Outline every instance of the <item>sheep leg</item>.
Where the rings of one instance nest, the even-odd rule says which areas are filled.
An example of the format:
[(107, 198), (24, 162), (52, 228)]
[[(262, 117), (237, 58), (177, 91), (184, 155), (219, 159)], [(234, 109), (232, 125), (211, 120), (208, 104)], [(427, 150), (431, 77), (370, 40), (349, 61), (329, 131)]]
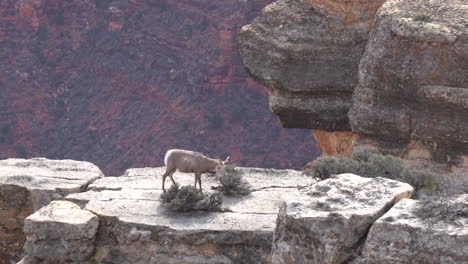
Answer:
[(173, 171), (169, 176), (174, 186), (178, 186), (174, 180), (173, 177), (173, 173), (176, 171)]
[(163, 192), (166, 192), (164, 185), (165, 187), (165, 180), (167, 176), (169, 176), (173, 183), (174, 184), (175, 184), (174, 179), (173, 181), (172, 174), (173, 174), (175, 170), (166, 170), (166, 171), (163, 176), (162, 179), (162, 188)]
[[(201, 173), (196, 173), (196, 176), (195, 181), (197, 181), (198, 180), (200, 191), (202, 191), (201, 180)], [(196, 188), (196, 185), (195, 186)]]

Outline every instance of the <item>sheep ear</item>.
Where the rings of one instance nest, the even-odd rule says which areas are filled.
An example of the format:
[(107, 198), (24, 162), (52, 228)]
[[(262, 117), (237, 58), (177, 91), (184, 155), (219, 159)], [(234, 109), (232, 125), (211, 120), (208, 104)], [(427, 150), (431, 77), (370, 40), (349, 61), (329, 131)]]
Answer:
[(229, 160), (230, 156), (229, 155), (226, 159), (226, 160), (223, 161), (223, 164), (227, 163)]

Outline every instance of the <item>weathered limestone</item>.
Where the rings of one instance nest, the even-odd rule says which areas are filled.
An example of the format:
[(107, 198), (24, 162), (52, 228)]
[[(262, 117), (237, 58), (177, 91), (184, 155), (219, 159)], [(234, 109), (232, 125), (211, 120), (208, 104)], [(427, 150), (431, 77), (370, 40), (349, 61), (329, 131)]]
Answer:
[[(230, 208), (231, 212), (200, 212), (178, 213), (169, 211), (160, 203), (161, 185), (161, 176), (164, 172), (164, 168), (129, 169), (123, 177), (108, 177), (97, 180), (89, 186), (87, 192), (68, 195), (66, 199), (77, 203), (98, 216), (101, 223), (96, 242), (96, 250), (91, 259), (99, 263), (270, 263), (271, 243), (278, 211), (283, 200), (300, 199), (301, 194), (299, 189), (317, 182), (310, 177), (304, 176), (299, 171), (246, 168), (242, 168), (246, 173), (244, 177), (251, 185), (254, 190), (250, 195), (243, 197), (224, 197), (223, 207)], [(174, 177), (179, 185), (194, 185), (194, 175), (175, 172)], [(220, 185), (215, 176), (202, 175), (202, 184), (205, 192), (209, 192), (211, 186)]]
[(398, 200), (411, 196), (413, 189), (410, 185), (396, 181), (383, 178), (365, 178), (351, 174), (342, 174), (333, 178), (325, 180), (302, 190), (304, 195), (298, 199), (288, 199), (280, 209), (274, 236), (272, 254), (272, 263), (315, 263), (319, 264), (328, 263), (342, 263), (357, 254), (360, 245), (365, 237), (367, 231), (374, 221), (382, 215)]
[(98, 229), (99, 223), (98, 217), (87, 210), (83, 210), (77, 205), (68, 201), (52, 201), (50, 204), (40, 209), (26, 219), (25, 218), (24, 231), (27, 237), (24, 247), (25, 253), (38, 258), (68, 260), (78, 262), (88, 259), (94, 250), (94, 241)]
[(88, 184), (94, 180), (103, 176), (99, 168), (91, 163), (68, 160), (50, 160), (41, 158), (27, 159), (14, 159), (0, 160), (0, 264), (10, 264), (10, 261), (18, 261), (22, 253), (22, 250), (25, 239), (22, 229), (25, 218), (43, 206), (47, 205), (52, 200), (62, 198), (68, 194), (84, 190)]
[(387, 152), (407, 158), (437, 161), (448, 165), (467, 166), (468, 146), (468, 54), (468, 14), (465, 0), (428, 1), (424, 0), (408, 0), (402, 1), (390, 0), (380, 8), (364, 54), (359, 65), (359, 83), (354, 92), (353, 105), (349, 113), (352, 130), (359, 135), (359, 144), (374, 145)]
[(294, 127), (328, 130), (350, 130), (347, 113), (351, 106), (353, 89), (357, 84), (358, 65), (366, 44), (376, 11), (385, 0), (352, 0), (348, 1), (300, 0), (279, 0), (265, 7), (260, 15), (249, 25), (244, 26), (239, 34), (239, 52), (248, 71), (257, 81), (268, 87), (270, 95), (269, 99), (271, 110), (278, 115), (284, 127)]
[(424, 264), (464, 264), (468, 263), (468, 195), (464, 194), (455, 199), (440, 203), (436, 201), (425, 202), (407, 199), (402, 200), (372, 225), (361, 256), (355, 263), (360, 264), (396, 264), (401, 263)]

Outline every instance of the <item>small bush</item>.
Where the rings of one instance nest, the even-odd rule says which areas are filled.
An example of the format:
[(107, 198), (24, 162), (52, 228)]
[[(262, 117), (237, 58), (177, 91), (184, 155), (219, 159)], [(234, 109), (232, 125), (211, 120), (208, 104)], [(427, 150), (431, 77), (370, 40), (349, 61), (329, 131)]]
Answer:
[(304, 173), (308, 174), (306, 175), (312, 176), (321, 180), (328, 179), (332, 174), (351, 173), (358, 174), (358, 163), (353, 160), (341, 157), (324, 156), (326, 157), (321, 157), (317, 159), (312, 162), (312, 168)]
[(417, 16), (413, 18), (414, 21), (429, 22), (432, 20), (430, 15), (426, 14), (418, 14)]
[(378, 152), (376, 149), (372, 148), (363, 147), (359, 147), (355, 149), (352, 154), (352, 159), (361, 162), (368, 162), (371, 157), (379, 153)]
[(192, 186), (184, 186), (180, 188), (176, 185), (172, 185), (170, 189), (166, 192), (161, 194), (161, 199), (164, 205), (171, 210), (180, 212), (195, 211), (220, 211), (223, 199), (222, 194), (218, 192), (212, 193), (208, 195), (204, 194), (198, 189)]
[(251, 193), (251, 188), (249, 183), (243, 179), (244, 172), (240, 170), (233, 165), (227, 165), (222, 171), (219, 179), (222, 187), (222, 191), (224, 195), (231, 196), (243, 196), (247, 195)]
[(17, 144), (19, 145), (16, 145), (17, 154), (18, 158), (27, 158), (29, 154), (26, 149), (22, 144)]
[(210, 125), (211, 123), (212, 128), (217, 129), (218, 129), (222, 128), (224, 121), (224, 119), (218, 114), (216, 114), (212, 116), (209, 118)]
[(396, 180), (407, 183), (413, 186), (416, 191), (421, 190), (427, 192), (439, 191), (444, 177), (438, 173), (427, 170), (420, 170), (411, 168), (400, 158), (389, 155), (378, 154), (377, 150), (368, 148), (356, 148), (352, 155), (352, 159), (341, 157), (334, 157), (328, 156), (320, 158), (312, 162), (312, 166), (310, 170), (305, 171), (305, 174), (315, 177), (322, 180), (329, 178), (332, 174), (353, 173), (365, 177), (383, 177)]

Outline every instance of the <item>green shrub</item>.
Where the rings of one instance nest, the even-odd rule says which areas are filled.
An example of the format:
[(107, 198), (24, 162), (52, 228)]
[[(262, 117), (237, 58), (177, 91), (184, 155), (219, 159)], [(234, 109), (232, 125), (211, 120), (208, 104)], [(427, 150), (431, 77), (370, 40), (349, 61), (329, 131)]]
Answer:
[(215, 114), (209, 118), (209, 121), (211, 125), (214, 129), (220, 129), (223, 125), (224, 121), (222, 117), (218, 114)]
[(353, 151), (352, 155), (352, 159), (361, 162), (365, 162), (369, 161), (370, 158), (375, 155), (379, 153), (378, 152), (375, 148), (362, 147), (358, 147)]
[(329, 178), (332, 174), (353, 173), (365, 177), (383, 177), (396, 180), (410, 184), (417, 190), (428, 191), (438, 191), (442, 182), (444, 177), (438, 173), (427, 170), (420, 170), (411, 168), (400, 158), (389, 155), (385, 155), (379, 154), (377, 150), (363, 147), (355, 149), (351, 159), (342, 157), (334, 157), (328, 156), (319, 158), (312, 162), (312, 168), (304, 173), (322, 180)]
[(312, 168), (304, 173), (308, 174), (306, 175), (312, 176), (321, 180), (328, 179), (332, 174), (351, 173), (358, 174), (358, 163), (353, 160), (341, 157), (324, 156), (326, 157), (321, 157), (317, 159), (312, 162)]
[(8, 126), (3, 126), (0, 132), (2, 133), (0, 134), (7, 135), (5, 136), (11, 135), (11, 128)]
[(40, 42), (41, 41), (46, 41), (48, 36), (48, 31), (46, 27), (42, 26), (38, 29), (37, 34), (37, 36)]
[(153, 135), (149, 135), (143, 140), (147, 143), (149, 143), (153, 141), (154, 137)]
[(219, 179), (220, 181), (222, 191), (224, 195), (231, 196), (243, 196), (247, 195), (251, 193), (251, 188), (249, 183), (243, 179), (244, 172), (237, 168), (233, 165), (226, 165), (221, 174)]
[(430, 15), (426, 14), (419, 14), (413, 18), (414, 21), (429, 22), (432, 20)]
[(52, 68), (56, 68), (57, 67), (57, 63), (53, 60), (49, 60), (47, 63), (48, 66)]
[(16, 146), (17, 154), (18, 158), (27, 158), (28, 154), (27, 150), (26, 150), (25, 146), (21, 145), (23, 144), (19, 144), (17, 145)]
[(217, 192), (212, 193), (208, 195), (203, 193), (195, 187), (191, 186), (184, 186), (180, 188), (176, 185), (172, 185), (170, 189), (166, 192), (161, 194), (161, 199), (164, 205), (171, 210), (180, 212), (195, 211), (220, 211), (223, 198), (221, 193)]

